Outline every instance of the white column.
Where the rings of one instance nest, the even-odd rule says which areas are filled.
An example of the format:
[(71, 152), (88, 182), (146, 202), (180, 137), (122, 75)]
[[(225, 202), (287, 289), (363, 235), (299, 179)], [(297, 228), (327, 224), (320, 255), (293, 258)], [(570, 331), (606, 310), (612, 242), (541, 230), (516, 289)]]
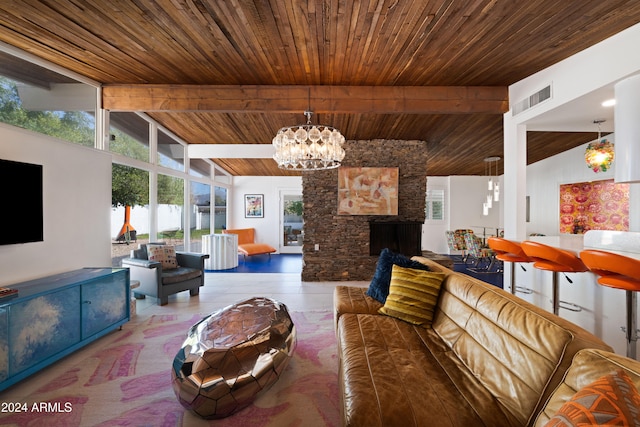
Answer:
[(616, 102), (614, 114), (615, 142), (615, 157), (614, 162), (615, 182), (622, 183), (640, 182), (640, 169), (638, 165), (640, 159), (640, 74), (620, 81), (615, 86), (615, 94)]
[(504, 116), (504, 192), (502, 205), (504, 222), (505, 238), (518, 241), (526, 240), (526, 195), (527, 191), (526, 178), (526, 152), (527, 148), (526, 133), (526, 125), (518, 124), (513, 120), (511, 113), (507, 112)]

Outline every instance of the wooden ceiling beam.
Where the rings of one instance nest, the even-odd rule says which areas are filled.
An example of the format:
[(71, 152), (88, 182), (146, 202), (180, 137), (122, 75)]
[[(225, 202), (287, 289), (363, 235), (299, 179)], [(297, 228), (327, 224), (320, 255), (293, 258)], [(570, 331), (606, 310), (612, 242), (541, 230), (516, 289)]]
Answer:
[(508, 88), (503, 86), (318, 86), (238, 85), (181, 85), (135, 84), (112, 84), (103, 86), (102, 93), (103, 108), (114, 111), (176, 112), (180, 111), (233, 113), (242, 112), (301, 113), (309, 109), (315, 113), (365, 113), (388, 114), (502, 114), (508, 111)]

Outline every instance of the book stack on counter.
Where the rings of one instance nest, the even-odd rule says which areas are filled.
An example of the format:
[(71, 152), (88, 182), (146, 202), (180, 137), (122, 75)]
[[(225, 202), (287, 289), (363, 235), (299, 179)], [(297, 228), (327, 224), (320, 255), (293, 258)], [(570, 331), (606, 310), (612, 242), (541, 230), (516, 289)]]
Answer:
[(0, 299), (10, 297), (18, 294), (18, 290), (16, 289), (5, 287), (0, 287)]

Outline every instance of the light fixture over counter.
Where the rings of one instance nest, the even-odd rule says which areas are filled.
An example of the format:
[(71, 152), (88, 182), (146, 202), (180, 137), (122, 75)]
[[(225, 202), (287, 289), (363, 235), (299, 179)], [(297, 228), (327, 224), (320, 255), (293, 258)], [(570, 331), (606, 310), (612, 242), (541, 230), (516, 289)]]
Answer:
[(585, 156), (585, 160), (588, 167), (596, 173), (601, 172), (605, 172), (609, 170), (614, 160), (614, 146), (611, 142), (604, 138), (601, 138), (601, 123), (606, 121), (603, 119), (598, 119), (593, 122), (598, 125), (598, 136), (597, 141), (589, 144), (586, 149)]
[(340, 166), (345, 154), (343, 147), (345, 139), (338, 129), (325, 125), (313, 125), (311, 121), (312, 111), (305, 111), (304, 114), (307, 118), (307, 124), (285, 127), (281, 128), (273, 139), (272, 143), (276, 151), (273, 157), (280, 169), (295, 170), (319, 170), (336, 168)]
[[(486, 172), (486, 168), (488, 163), (489, 173), (489, 178), (487, 187), (489, 192), (486, 197), (486, 200), (483, 204), (483, 215), (486, 216), (489, 214), (489, 209), (493, 208), (493, 201), (498, 202), (500, 199), (500, 188), (498, 174), (498, 163), (502, 157), (499, 156), (492, 156), (484, 158), (485, 166), (485, 174)], [(495, 168), (496, 172), (495, 181), (492, 173), (492, 165), (495, 161)]]

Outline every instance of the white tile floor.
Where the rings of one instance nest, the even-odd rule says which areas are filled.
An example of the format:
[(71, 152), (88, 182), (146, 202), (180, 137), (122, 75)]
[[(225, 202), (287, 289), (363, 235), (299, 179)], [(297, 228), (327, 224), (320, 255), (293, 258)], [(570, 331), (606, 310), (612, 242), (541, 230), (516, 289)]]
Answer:
[(333, 310), (333, 289), (338, 285), (360, 286), (367, 287), (369, 282), (358, 281), (342, 282), (301, 282), (300, 273), (206, 273), (205, 284), (200, 290), (200, 295), (191, 297), (187, 291), (169, 297), (169, 303), (164, 306), (159, 306), (156, 299), (150, 298), (136, 301), (136, 316), (131, 321), (139, 321), (152, 315), (159, 314), (170, 314), (174, 312), (187, 313), (210, 313), (245, 299), (258, 296), (271, 298), (285, 304), (290, 311)]

